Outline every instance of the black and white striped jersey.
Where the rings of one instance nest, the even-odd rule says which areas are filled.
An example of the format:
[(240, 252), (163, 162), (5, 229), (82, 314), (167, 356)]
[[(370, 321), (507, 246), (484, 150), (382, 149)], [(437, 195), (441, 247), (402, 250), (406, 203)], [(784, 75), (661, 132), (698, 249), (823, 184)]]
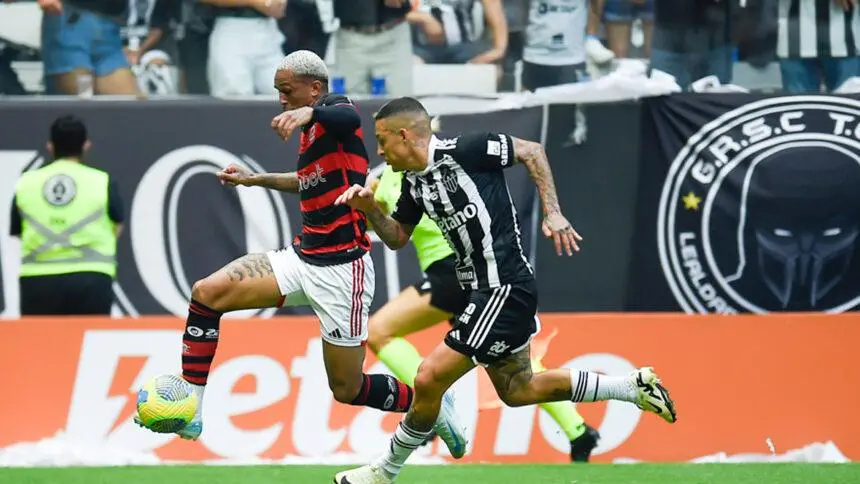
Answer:
[(438, 225), (454, 251), (457, 259), (456, 272), (461, 285), (465, 289), (485, 289), (534, 280), (534, 273), (522, 248), (520, 224), (502, 169), (515, 165), (515, 157), (512, 138), (506, 134), (476, 133), (449, 139), (432, 138), (429, 146), (428, 167), (420, 172), (405, 171), (400, 196), (393, 218), (404, 224), (416, 226), (425, 212)]
[(779, 0), (777, 54), (781, 59), (810, 58), (840, 58), (857, 56), (860, 51), (860, 10), (856, 6), (846, 11), (832, 0)]

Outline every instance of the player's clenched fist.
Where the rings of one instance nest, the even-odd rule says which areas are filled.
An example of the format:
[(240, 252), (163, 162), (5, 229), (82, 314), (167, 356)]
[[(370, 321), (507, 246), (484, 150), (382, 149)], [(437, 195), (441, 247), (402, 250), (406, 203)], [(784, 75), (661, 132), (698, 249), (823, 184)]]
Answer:
[(253, 174), (244, 167), (236, 164), (231, 164), (221, 171), (217, 172), (216, 176), (221, 180), (222, 184), (227, 184), (233, 186), (241, 185), (248, 186), (252, 185)]
[(374, 196), (373, 189), (356, 184), (347, 189), (347, 190), (336, 199), (335, 205), (342, 205), (346, 204), (355, 209), (365, 212), (369, 211), (375, 207)]
[(313, 117), (313, 107), (301, 107), (299, 108), (283, 112), (274, 118), (271, 123), (271, 127), (285, 140), (289, 139), (293, 132), (298, 128), (305, 125), (311, 121)]

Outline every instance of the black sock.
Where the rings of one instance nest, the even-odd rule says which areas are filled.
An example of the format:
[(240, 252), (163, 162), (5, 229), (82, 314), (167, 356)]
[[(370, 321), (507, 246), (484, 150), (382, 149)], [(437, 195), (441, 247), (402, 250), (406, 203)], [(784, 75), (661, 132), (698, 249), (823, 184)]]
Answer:
[(187, 382), (205, 386), (218, 344), (220, 319), (223, 314), (193, 300), (189, 305), (189, 311), (186, 323), (186, 328), (183, 338), (182, 365), (183, 377)]
[(377, 374), (370, 375), (364, 374), (362, 386), (358, 396), (350, 403), (353, 405), (365, 406), (391, 412), (406, 412), (410, 408), (413, 397), (413, 390), (407, 385), (401, 382), (394, 377), (389, 375)]

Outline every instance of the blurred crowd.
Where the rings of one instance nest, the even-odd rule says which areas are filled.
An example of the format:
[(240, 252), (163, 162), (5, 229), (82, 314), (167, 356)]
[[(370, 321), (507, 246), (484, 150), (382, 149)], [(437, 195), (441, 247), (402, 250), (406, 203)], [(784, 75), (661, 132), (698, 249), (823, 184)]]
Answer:
[[(408, 95), (413, 89), (414, 64), (483, 64), (495, 67), (499, 91), (530, 89), (585, 80), (594, 67), (609, 69), (620, 58), (646, 59), (651, 67), (671, 74), (685, 89), (701, 77), (714, 76), (723, 84), (732, 83), (739, 61), (749, 70), (776, 73), (782, 88), (790, 92), (833, 91), (848, 79), (859, 75), (860, 18), (855, 0), (36, 0), (7, 0), (0, 7), (0, 94), (28, 94), (19, 77), (22, 64), (42, 62), (42, 80), (38, 93), (70, 95), (168, 95), (184, 93), (223, 96), (273, 94), (272, 75), (282, 55), (298, 49), (313, 50), (331, 65), (334, 89), (351, 94)], [(26, 4), (41, 11), (41, 33), (36, 43), (23, 40), (2, 21)]]

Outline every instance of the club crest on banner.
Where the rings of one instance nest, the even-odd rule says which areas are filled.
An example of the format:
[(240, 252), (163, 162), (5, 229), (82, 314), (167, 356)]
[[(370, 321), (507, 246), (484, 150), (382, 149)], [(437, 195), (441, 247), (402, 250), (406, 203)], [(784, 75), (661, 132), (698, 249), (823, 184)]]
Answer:
[(860, 132), (860, 101), (848, 98), (821, 96), (795, 96), (764, 99), (740, 106), (715, 118), (689, 137), (672, 163), (661, 194), (658, 219), (658, 248), (663, 271), (676, 300), (686, 312), (731, 314), (740, 312), (807, 311), (844, 312), (860, 306)]

